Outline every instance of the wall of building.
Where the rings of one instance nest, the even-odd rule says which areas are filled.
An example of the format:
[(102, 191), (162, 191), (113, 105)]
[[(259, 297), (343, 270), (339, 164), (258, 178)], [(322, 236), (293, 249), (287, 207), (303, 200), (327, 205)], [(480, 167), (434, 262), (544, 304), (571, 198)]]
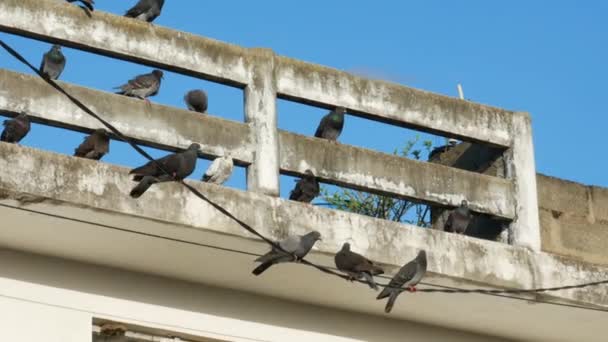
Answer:
[(414, 323), (356, 314), (201, 285), (162, 278), (7, 250), (0, 250), (0, 319), (2, 326), (2, 340), (9, 341), (81, 342), (91, 341), (92, 321), (94, 317), (159, 329), (229, 341), (407, 341), (503, 341), (498, 339)]

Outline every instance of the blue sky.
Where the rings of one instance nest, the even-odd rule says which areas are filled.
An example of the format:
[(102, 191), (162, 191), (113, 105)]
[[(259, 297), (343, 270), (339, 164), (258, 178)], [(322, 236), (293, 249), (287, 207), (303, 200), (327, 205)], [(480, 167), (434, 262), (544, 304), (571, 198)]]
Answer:
[[(280, 54), (455, 97), (457, 83), (463, 83), (466, 97), (474, 101), (510, 109), (531, 112), (538, 172), (583, 183), (606, 186), (603, 133), (608, 124), (603, 101), (608, 70), (607, 20), (608, 1), (514, 1), (504, 2), (473, 0), (457, 2), (432, 0), (418, 1), (327, 1), (309, 0), (305, 4), (272, 0), (259, 2), (231, 1), (168, 0), (157, 24), (248, 47), (268, 47)], [(147, 67), (65, 48), (68, 64), (61, 80), (108, 91), (135, 75), (150, 71)], [(171, 73), (166, 75), (161, 91), (152, 101), (182, 107), (182, 96), (188, 89), (203, 88), (209, 92), (211, 114), (238, 121), (243, 121), (243, 102), (241, 90)], [(389, 153), (417, 134), (411, 131), (348, 116), (342, 142)], [(279, 100), (279, 128), (312, 136), (320, 118), (327, 111)], [(82, 139), (82, 134), (36, 126), (22, 144), (70, 154)], [(0, 33), (4, 38), (37, 66), (49, 44)], [(104, 161), (133, 167), (145, 161), (134, 152), (114, 141), (111, 153)], [(98, 10), (121, 14), (136, 1), (97, 0)], [(24, 72), (28, 71), (0, 50), (0, 67)], [(245, 174), (241, 169), (233, 176), (228, 185), (242, 188)], [(288, 177), (281, 180), (284, 197), (294, 185)], [(201, 161), (194, 177), (199, 179), (208, 163)], [(444, 140), (430, 137), (437, 146)], [(153, 151), (156, 156), (165, 155), (163, 151)]]

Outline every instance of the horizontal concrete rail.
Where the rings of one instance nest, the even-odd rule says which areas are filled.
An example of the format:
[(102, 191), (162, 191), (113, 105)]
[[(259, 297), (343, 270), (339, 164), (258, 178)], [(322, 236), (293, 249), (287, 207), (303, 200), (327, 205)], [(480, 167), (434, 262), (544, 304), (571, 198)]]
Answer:
[[(187, 181), (213, 200), (270, 238), (280, 238), (289, 233), (302, 233), (316, 228), (324, 238), (315, 248), (319, 252), (312, 256), (330, 264), (331, 257), (344, 241), (350, 241), (357, 251), (386, 266), (387, 274), (393, 273), (407, 259), (412, 257), (419, 248), (429, 251), (429, 277), (461, 281), (483, 286), (515, 288), (532, 288), (584, 283), (608, 278), (607, 268), (566, 259), (551, 254), (534, 252), (527, 249), (440, 232), (354, 214), (321, 208), (250, 192), (245, 192), (193, 181)], [(20, 205), (24, 208), (46, 203), (48, 208), (63, 209), (76, 219), (92, 219), (83, 216), (93, 212), (100, 213), (95, 218), (99, 224), (113, 224), (138, 219), (146, 221), (128, 226), (152, 234), (157, 222), (192, 229), (172, 229), (176, 237), (197, 232), (223, 233), (223, 239), (213, 240), (218, 243), (232, 241), (236, 238), (254, 239), (251, 235), (228, 218), (190, 193), (183, 186), (173, 183), (155, 185), (138, 201), (127, 196), (133, 184), (128, 175), (128, 169), (111, 165), (4, 143), (0, 144), (0, 202)], [(608, 287), (603, 286), (548, 293), (547, 296), (569, 301), (608, 307)], [(112, 223), (105, 222), (103, 213), (113, 213)], [(82, 234), (92, 232), (86, 228), (82, 228)]]
[[(415, 161), (342, 144), (338, 144), (281, 131), (280, 136), (280, 169), (288, 174), (301, 175), (308, 168), (313, 169), (325, 182), (372, 192), (417, 199), (442, 205), (458, 205), (462, 199), (467, 198), (476, 211), (510, 219), (514, 217), (513, 195), (511, 182), (504, 179), (477, 174), (439, 165)], [(68, 92), (80, 99), (125, 134), (146, 145), (171, 150), (189, 145), (191, 141), (202, 142), (203, 152), (209, 157), (215, 157), (226, 150), (233, 151), (241, 164), (247, 165), (252, 162), (253, 148), (249, 141), (250, 126), (245, 124), (156, 104), (150, 106), (139, 100), (60, 82)], [(50, 125), (83, 131), (101, 127), (100, 123), (87, 115), (65, 97), (38, 77), (0, 69), (0, 110), (15, 113), (26, 110), (39, 122)]]
[[(89, 18), (79, 9), (57, 1), (25, 0), (3, 0), (0, 4), (0, 30), (38, 39), (60, 43), (69, 46), (105, 55), (159, 67), (178, 72), (242, 87), (252, 83), (252, 65), (258, 57), (251, 50), (190, 34), (97, 11)], [(345, 106), (354, 114), (368, 118), (469, 140), (479, 141), (505, 147), (510, 146), (513, 132), (510, 123), (511, 112), (401, 86), (396, 84), (361, 78), (333, 69), (282, 57), (274, 57), (278, 95), (299, 101), (330, 106)], [(31, 25), (32, 21), (40, 24)]]
[[(236, 159), (246, 165), (252, 161), (252, 147), (249, 141), (249, 127), (245, 124), (157, 104), (148, 105), (143, 101), (136, 99), (73, 85), (59, 81), (60, 85), (124, 134), (146, 145), (171, 150), (187, 147), (192, 141), (200, 142), (204, 153), (209, 157), (214, 157), (226, 151), (233, 151)], [(86, 114), (65, 96), (57, 91), (37, 76), (27, 75), (0, 69), (0, 111), (14, 112), (27, 111), (37, 122), (80, 131), (88, 131), (104, 126), (99, 122)]]
[(515, 216), (513, 201), (513, 187), (509, 180), (484, 175), (435, 164), (413, 160), (356, 147), (328, 142), (323, 140), (280, 131), (281, 169), (288, 174), (296, 171), (298, 175), (303, 174), (306, 169), (311, 169), (325, 182), (371, 192), (421, 200), (426, 202), (458, 206), (463, 199), (467, 199), (475, 211), (510, 219)]

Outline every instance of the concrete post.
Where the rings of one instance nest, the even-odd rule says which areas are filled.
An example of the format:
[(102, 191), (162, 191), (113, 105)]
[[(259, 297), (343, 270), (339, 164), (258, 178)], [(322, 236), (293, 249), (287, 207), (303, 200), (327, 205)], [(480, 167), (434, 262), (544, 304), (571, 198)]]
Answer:
[(531, 121), (528, 113), (518, 112), (512, 115), (513, 143), (512, 147), (509, 152), (510, 162), (507, 171), (507, 175), (514, 183), (515, 210), (516, 214), (515, 220), (511, 224), (512, 241), (513, 245), (526, 247), (534, 251), (540, 251), (541, 247), (541, 241), (537, 194), (536, 173), (533, 142), (532, 137)]
[(245, 89), (245, 120), (251, 127), (251, 139), (254, 147), (252, 164), (247, 168), (247, 190), (274, 196), (279, 196), (279, 155), (276, 102), (277, 94), (274, 73), (274, 55), (273, 50), (256, 48), (251, 50), (249, 64), (251, 80)]

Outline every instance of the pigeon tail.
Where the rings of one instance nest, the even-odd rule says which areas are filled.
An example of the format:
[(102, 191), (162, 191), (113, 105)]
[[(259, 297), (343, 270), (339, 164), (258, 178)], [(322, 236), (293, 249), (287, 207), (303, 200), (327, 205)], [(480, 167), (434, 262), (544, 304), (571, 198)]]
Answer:
[(374, 280), (372, 275), (366, 272), (362, 272), (361, 274), (364, 279), (370, 288), (376, 291), (380, 290)]
[(393, 307), (399, 293), (397, 292), (392, 292), (389, 297), (389, 298), (385, 307), (385, 313), (390, 313)]
[(138, 198), (146, 192), (151, 185), (157, 182), (156, 178), (149, 176), (147, 176), (142, 178), (138, 185), (137, 185), (131, 190), (130, 195), (130, 196), (134, 198)]
[[(376, 299), (378, 300), (383, 299), (390, 296), (392, 292), (392, 289), (388, 287), (385, 287), (377, 297)], [(390, 287), (390, 284), (389, 285)]]
[(257, 267), (251, 273), (257, 276), (258, 276), (268, 269), (268, 268), (272, 266), (274, 264), (271, 262), (266, 262), (264, 263), (263, 263)]

